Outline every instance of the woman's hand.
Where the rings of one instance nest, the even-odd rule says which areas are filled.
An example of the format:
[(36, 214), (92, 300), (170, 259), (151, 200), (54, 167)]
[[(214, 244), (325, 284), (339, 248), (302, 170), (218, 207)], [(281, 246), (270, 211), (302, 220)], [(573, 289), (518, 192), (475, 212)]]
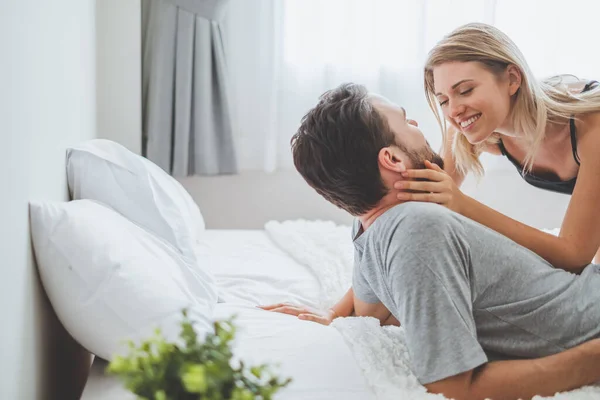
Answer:
[(297, 316), (299, 319), (311, 321), (326, 325), (330, 325), (333, 320), (338, 316), (332, 308), (325, 311), (319, 310), (304, 306), (295, 305), (287, 303), (279, 303), (277, 304), (257, 307), (264, 310), (288, 314)]
[[(442, 169), (437, 165), (425, 160), (425, 165), (428, 169), (416, 169), (408, 170), (402, 174), (406, 180), (399, 181), (394, 184), (395, 189), (401, 189), (397, 196), (398, 199), (404, 201), (415, 201), (428, 202), (440, 204), (458, 213), (462, 213), (462, 207), (466, 196), (461, 192), (451, 177)], [(406, 189), (415, 192), (405, 192)], [(426, 179), (422, 181), (413, 179)]]

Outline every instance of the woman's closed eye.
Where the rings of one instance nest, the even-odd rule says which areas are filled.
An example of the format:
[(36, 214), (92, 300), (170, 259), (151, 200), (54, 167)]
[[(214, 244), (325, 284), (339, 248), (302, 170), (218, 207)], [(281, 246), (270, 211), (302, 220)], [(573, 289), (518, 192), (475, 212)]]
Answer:
[[(471, 88), (458, 93), (462, 96), (464, 96), (469, 95), (474, 89), (475, 88)], [(448, 102), (448, 99), (447, 99), (443, 101), (438, 102), (441, 107), (445, 106)]]

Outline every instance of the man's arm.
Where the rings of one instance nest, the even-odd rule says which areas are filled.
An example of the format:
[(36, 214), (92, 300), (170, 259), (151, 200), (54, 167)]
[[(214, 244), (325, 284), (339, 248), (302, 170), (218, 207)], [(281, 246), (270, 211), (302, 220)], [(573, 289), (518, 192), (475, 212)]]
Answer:
[(325, 312), (308, 308), (308, 307), (285, 303), (281, 303), (265, 306), (258, 306), (265, 310), (293, 315), (297, 316), (301, 319), (308, 320), (326, 325), (329, 325), (336, 317), (346, 317), (354, 315), (359, 316), (371, 316), (380, 320), (381, 325), (400, 325), (397, 320), (381, 302), (375, 303), (370, 303), (362, 302), (354, 296), (354, 292), (352, 286), (343, 297), (331, 308)]
[(331, 309), (334, 313), (334, 318), (341, 317), (347, 317), (353, 315), (354, 311), (354, 295), (352, 286), (347, 292)]
[(457, 400), (482, 400), (488, 398), (496, 400), (503, 400), (530, 399), (536, 395), (545, 396), (551, 396), (558, 392), (563, 392), (600, 381), (600, 339), (596, 339), (560, 353), (542, 358), (529, 360), (514, 360), (490, 362), (482, 366), (458, 375), (425, 385), (429, 392), (442, 394), (449, 398)]
[(264, 310), (292, 315), (296, 316), (300, 319), (316, 322), (325, 325), (329, 325), (336, 317), (347, 317), (354, 314), (354, 295), (353, 290), (351, 287), (344, 296), (331, 308), (327, 310), (320, 310), (309, 307), (287, 303), (280, 303), (257, 307)]
[(379, 319), (381, 325), (394, 325), (399, 326), (399, 322), (394, 317), (391, 313), (381, 302), (373, 303), (367, 303), (360, 300), (354, 295), (354, 293), (352, 286), (338, 303), (337, 303), (330, 309), (333, 313), (332, 320), (338, 317), (359, 316), (369, 316)]
[(391, 325), (400, 326), (399, 322), (391, 313), (385, 306), (382, 302), (374, 303), (367, 303), (362, 301), (355, 296), (353, 296), (354, 302), (354, 311), (356, 316), (368, 316), (373, 317), (379, 319), (381, 325)]

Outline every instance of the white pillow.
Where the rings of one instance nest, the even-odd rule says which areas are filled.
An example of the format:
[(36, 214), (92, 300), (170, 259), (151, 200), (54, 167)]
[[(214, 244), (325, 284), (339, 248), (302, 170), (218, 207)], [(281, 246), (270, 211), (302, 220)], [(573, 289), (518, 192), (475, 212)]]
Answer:
[(30, 209), (33, 246), (42, 283), (57, 315), (69, 333), (89, 351), (107, 360), (116, 354), (124, 354), (127, 348), (124, 344), (125, 339), (137, 341), (151, 336), (155, 328), (160, 327), (167, 338), (175, 341), (179, 333), (182, 309), (187, 307), (200, 335), (210, 330), (214, 302), (208, 301), (203, 286), (198, 284), (192, 268), (172, 245), (139, 227), (108, 207), (91, 200), (80, 200), (68, 202), (31, 202)]
[(205, 223), (198, 207), (189, 194), (181, 184), (155, 164), (145, 158), (135, 154), (116, 142), (104, 139), (93, 139), (67, 149), (67, 177), (72, 199), (90, 199), (98, 201), (109, 206), (136, 224), (170, 243), (179, 250), (186, 260), (196, 266), (197, 278), (205, 283), (208, 299), (213, 302), (217, 302), (217, 288), (214, 277), (207, 266), (197, 259), (195, 251), (198, 239), (205, 230)]
[(185, 240), (190, 238), (193, 245), (205, 230), (205, 223), (197, 205), (180, 183), (151, 161), (130, 151), (118, 143), (104, 139), (93, 139), (67, 149), (67, 172), (69, 188), (73, 199), (94, 199), (110, 206), (131, 220), (165, 239), (181, 250), (187, 256), (193, 254), (193, 248)]

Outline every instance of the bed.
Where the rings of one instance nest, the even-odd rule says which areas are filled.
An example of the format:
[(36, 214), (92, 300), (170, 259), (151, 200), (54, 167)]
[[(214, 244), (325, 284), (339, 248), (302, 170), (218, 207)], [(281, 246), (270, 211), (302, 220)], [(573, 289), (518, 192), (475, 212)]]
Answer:
[[(233, 348), (235, 357), (252, 364), (267, 363), (278, 366), (280, 376), (293, 378), (293, 382), (274, 396), (278, 400), (327, 399), (440, 399), (444, 397), (428, 393), (413, 374), (402, 327), (380, 326), (378, 320), (368, 317), (337, 318), (329, 327), (301, 320), (293, 316), (261, 310), (257, 305), (287, 302), (318, 308), (331, 307), (351, 286), (353, 250), (349, 227), (328, 221), (312, 220), (269, 221), (261, 230), (206, 230), (197, 206), (179, 184), (146, 160), (109, 141), (94, 140), (69, 149), (67, 166), (70, 191), (77, 200), (44, 205), (51, 210), (62, 210), (57, 223), (44, 225), (38, 215), (43, 206), (32, 202), (32, 238), (44, 287), (61, 322), (81, 346), (96, 354), (81, 398), (85, 400), (134, 400), (117, 379), (104, 373), (107, 364), (101, 352), (108, 354), (104, 332), (115, 334), (105, 321), (142, 331), (137, 312), (162, 306), (180, 295), (186, 303), (208, 293), (190, 291), (192, 299), (181, 294), (193, 286), (170, 286), (167, 291), (158, 277), (195, 279), (196, 270), (206, 270), (201, 281), (215, 289), (210, 308), (200, 319), (221, 320), (234, 316), (238, 328)], [(556, 399), (600, 399), (600, 387), (588, 387), (560, 395)], [(112, 306), (108, 319), (101, 308), (88, 308), (98, 299)], [(91, 278), (92, 291), (80, 293), (79, 283), (87, 285), (80, 277)], [(173, 266), (192, 274), (160, 275)], [(138, 308), (127, 314), (119, 314), (132, 298)], [(178, 219), (178, 226), (152, 226), (156, 220), (173, 222)], [(60, 242), (64, 244), (60, 251), (48, 252), (45, 246), (54, 246)], [(156, 254), (170, 255), (156, 258), (157, 264), (144, 263)], [(157, 309), (160, 319), (181, 308), (173, 308), (166, 313)], [(58, 272), (76, 276), (69, 284)], [(73, 364), (71, 370), (87, 371), (87, 367)], [(109, 345), (128, 335), (120, 332)], [(86, 192), (85, 185), (92, 185), (97, 192)], [(103, 196), (109, 207), (94, 198)], [(110, 219), (120, 220), (122, 225), (112, 225)], [(66, 209), (78, 210), (79, 214), (67, 214)], [(146, 288), (157, 283), (159, 291)], [(74, 379), (71, 390), (82, 382)], [(75, 256), (60, 261), (68, 252)], [(92, 351), (101, 341), (100, 352)], [(124, 287), (111, 284), (125, 281)], [(123, 270), (131, 272), (131, 276), (122, 275)], [(137, 269), (128, 270), (131, 262)]]
[[(397, 327), (382, 327), (372, 318), (341, 318), (328, 327), (299, 320), (295, 317), (256, 309), (257, 304), (269, 304), (283, 301), (321, 307), (331, 304), (343, 293), (349, 281), (352, 249), (349, 239), (349, 227), (336, 225), (331, 222), (296, 220), (281, 222), (272, 221), (266, 224), (264, 230), (208, 230), (197, 250), (216, 276), (219, 289), (219, 302), (215, 310), (214, 319), (223, 319), (235, 314), (240, 328), (235, 347), (238, 356), (253, 362), (266, 361), (281, 364), (281, 374), (294, 377), (294, 383), (275, 397), (279, 400), (312, 399), (408, 399), (415, 400), (442, 399), (442, 396), (427, 393), (412, 373), (402, 329)], [(82, 399), (91, 400), (109, 398), (119, 400), (131, 399), (116, 380), (103, 374), (106, 363), (97, 359), (93, 366), (89, 381)], [(554, 396), (555, 400), (588, 400), (600, 398), (600, 387), (586, 387)]]
[[(239, 357), (252, 363), (266, 362), (279, 364), (282, 376), (291, 376), (295, 381), (279, 394), (278, 399), (375, 399), (374, 395), (363, 377), (350, 349), (339, 332), (334, 328), (298, 320), (292, 316), (274, 313), (258, 309), (256, 305), (286, 301), (317, 306), (320, 290), (320, 283), (312, 272), (294, 260), (271, 241), (264, 230), (208, 230), (198, 248), (198, 253), (208, 262), (218, 281), (220, 302), (215, 309), (214, 319), (226, 319), (234, 314), (240, 330), (237, 336), (235, 351)], [(105, 361), (96, 358), (82, 400), (107, 399), (131, 399), (115, 378), (104, 376)]]

